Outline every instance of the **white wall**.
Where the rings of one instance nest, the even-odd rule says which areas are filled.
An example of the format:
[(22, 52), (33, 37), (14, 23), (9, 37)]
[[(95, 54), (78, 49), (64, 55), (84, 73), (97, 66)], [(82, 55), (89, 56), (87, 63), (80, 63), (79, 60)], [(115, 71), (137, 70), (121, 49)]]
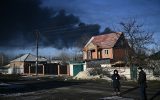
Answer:
[(122, 76), (124, 75), (126, 78), (127, 79), (131, 79), (130, 71), (130, 67), (105, 67), (104, 70), (108, 72), (109, 72), (110, 75), (112, 75), (114, 70), (116, 70), (114, 69), (118, 70), (119, 75)]
[(25, 64), (22, 64), (22, 65), (18, 67), (14, 66), (15, 67), (11, 66), (8, 70), (8, 74), (23, 74), (24, 73), (24, 69), (23, 65)]
[[(130, 75), (131, 71), (130, 73), (130, 67), (105, 67), (103, 68), (107, 71), (112, 75), (114, 70), (116, 70), (114, 69), (118, 70), (119, 75), (123, 76), (124, 75), (127, 79), (131, 79), (131, 73)], [(157, 80), (157, 79), (155, 76), (154, 78), (153, 71), (152, 69), (144, 69), (144, 72), (145, 70), (147, 80)], [(137, 72), (137, 79), (138, 77), (138, 70)]]
[(85, 62), (83, 65), (83, 71), (86, 71), (87, 66)]
[(73, 76), (73, 64), (70, 64), (70, 68), (69, 66), (70, 70), (70, 76)]
[(156, 80), (156, 77), (154, 77), (153, 72), (153, 70), (151, 69), (144, 69), (144, 71), (146, 74), (147, 81), (148, 80)]

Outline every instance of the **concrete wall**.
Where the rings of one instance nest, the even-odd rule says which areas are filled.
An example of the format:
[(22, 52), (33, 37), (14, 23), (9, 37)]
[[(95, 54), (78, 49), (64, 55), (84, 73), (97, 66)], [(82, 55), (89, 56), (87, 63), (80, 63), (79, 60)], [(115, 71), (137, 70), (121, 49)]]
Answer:
[(10, 67), (8, 70), (8, 74), (23, 74), (24, 72), (24, 68), (18, 68)]
[(71, 67), (69, 67), (70, 69), (70, 76), (73, 76), (73, 64), (68, 65)]
[[(153, 70), (151, 69), (144, 69), (145, 73), (146, 71), (146, 76), (147, 80), (156, 80), (156, 78), (153, 74)], [(137, 73), (137, 75), (138, 75), (138, 74)]]
[(118, 70), (119, 75), (122, 77), (123, 77), (123, 76), (127, 78), (125, 79), (131, 79), (130, 70), (130, 68), (128, 67), (104, 67), (105, 72), (106, 70), (111, 76), (113, 73), (113, 72), (115, 69)]
[(24, 62), (17, 61), (15, 62), (11, 62), (10, 64), (10, 68), (8, 70), (8, 74), (23, 74), (24, 72)]
[[(114, 70), (116, 70), (114, 69), (118, 70), (118, 72), (121, 77), (125, 76), (127, 80), (128, 79), (131, 79), (131, 76), (130, 67), (107, 67), (110, 65), (107, 66), (103, 65), (100, 67), (103, 67), (105, 71), (109, 72), (110, 75), (112, 75)], [(157, 79), (155, 76), (154, 78), (153, 71), (152, 69), (144, 69), (144, 72), (145, 70), (147, 80), (157, 80)], [(137, 79), (138, 77), (138, 70), (137, 72)]]

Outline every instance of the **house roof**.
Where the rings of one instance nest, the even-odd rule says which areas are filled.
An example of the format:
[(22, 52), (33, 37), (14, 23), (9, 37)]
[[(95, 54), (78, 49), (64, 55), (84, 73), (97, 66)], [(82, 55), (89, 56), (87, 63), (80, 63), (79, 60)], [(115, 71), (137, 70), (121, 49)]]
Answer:
[(102, 35), (93, 36), (85, 46), (85, 48), (88, 44), (93, 43), (93, 44), (99, 46), (97, 47), (106, 48), (110, 48), (114, 47), (114, 46), (122, 34), (122, 32), (117, 32), (115, 33), (104, 34)]
[[(11, 62), (20, 61), (36, 61), (37, 56), (36, 58), (36, 56), (29, 53), (30, 54), (26, 54), (22, 56), (11, 61)], [(47, 61), (47, 59), (43, 57), (38, 57), (38, 61)]]

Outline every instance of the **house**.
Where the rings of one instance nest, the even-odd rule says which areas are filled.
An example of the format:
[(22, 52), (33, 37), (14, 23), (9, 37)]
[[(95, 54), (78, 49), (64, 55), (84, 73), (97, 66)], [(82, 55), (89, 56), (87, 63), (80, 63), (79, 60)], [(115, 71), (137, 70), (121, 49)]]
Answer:
[[(42, 57), (38, 57), (38, 66), (37, 71), (39, 75), (70, 75), (70, 73), (74, 72), (70, 69), (76, 69), (80, 67), (77, 64), (76, 68), (74, 63), (74, 67), (72, 68), (73, 64), (71, 65), (67, 63), (64, 64), (60, 59), (54, 59), (50, 61), (49, 62), (46, 58)], [(28, 54), (22, 55), (22, 56), (11, 61), (10, 60), (10, 64), (8, 64), (8, 67), (6, 66), (5, 68), (9, 68), (8, 69), (8, 74), (18, 74), (29, 75), (33, 75), (35, 74), (36, 64), (36, 58), (37, 58), (36, 56), (29, 53)], [(78, 70), (75, 71), (77, 72), (80, 70), (76, 71)]]
[(91, 38), (85, 46), (84, 45), (83, 52), (83, 60), (87, 61), (96, 60), (100, 60), (104, 59), (102, 60), (109, 59), (110, 61), (110, 63), (112, 63), (120, 61), (126, 62), (128, 58), (129, 52), (129, 45), (126, 39), (125, 38), (124, 34), (121, 32), (114, 32), (116, 33), (111, 33), (99, 35), (91, 37)]
[[(37, 57), (36, 56), (29, 53), (27, 54), (26, 54), (22, 56), (11, 61), (10, 62), (10, 68), (8, 69), (8, 73), (11, 74), (32, 74), (30, 73), (35, 74), (35, 65)], [(44, 73), (44, 64), (48, 63), (47, 62), (47, 59), (43, 57), (38, 57), (38, 73)]]
[(120, 75), (124, 75), (127, 79), (131, 79), (131, 68), (126, 66), (128, 60), (130, 49), (128, 42), (125, 38), (124, 34), (121, 32), (116, 32), (114, 33), (103, 34), (91, 37), (91, 38), (85, 46), (84, 45), (83, 52), (83, 61), (84, 59), (87, 63), (87, 67), (91, 67), (91, 68), (95, 67), (100, 66), (106, 71), (110, 74), (113, 74), (113, 70), (117, 69), (118, 70)]

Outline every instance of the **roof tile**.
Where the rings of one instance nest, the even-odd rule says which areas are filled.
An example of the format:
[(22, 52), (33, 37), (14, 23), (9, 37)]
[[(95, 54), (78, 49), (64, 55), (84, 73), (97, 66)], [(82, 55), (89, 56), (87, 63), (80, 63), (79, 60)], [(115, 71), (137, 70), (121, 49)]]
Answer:
[(114, 47), (115, 44), (120, 37), (122, 33), (123, 32), (115, 32), (117, 33), (113, 33), (105, 34), (101, 35), (93, 36), (93, 38), (90, 42), (94, 43), (93, 44), (98, 46), (102, 48), (110, 48)]

